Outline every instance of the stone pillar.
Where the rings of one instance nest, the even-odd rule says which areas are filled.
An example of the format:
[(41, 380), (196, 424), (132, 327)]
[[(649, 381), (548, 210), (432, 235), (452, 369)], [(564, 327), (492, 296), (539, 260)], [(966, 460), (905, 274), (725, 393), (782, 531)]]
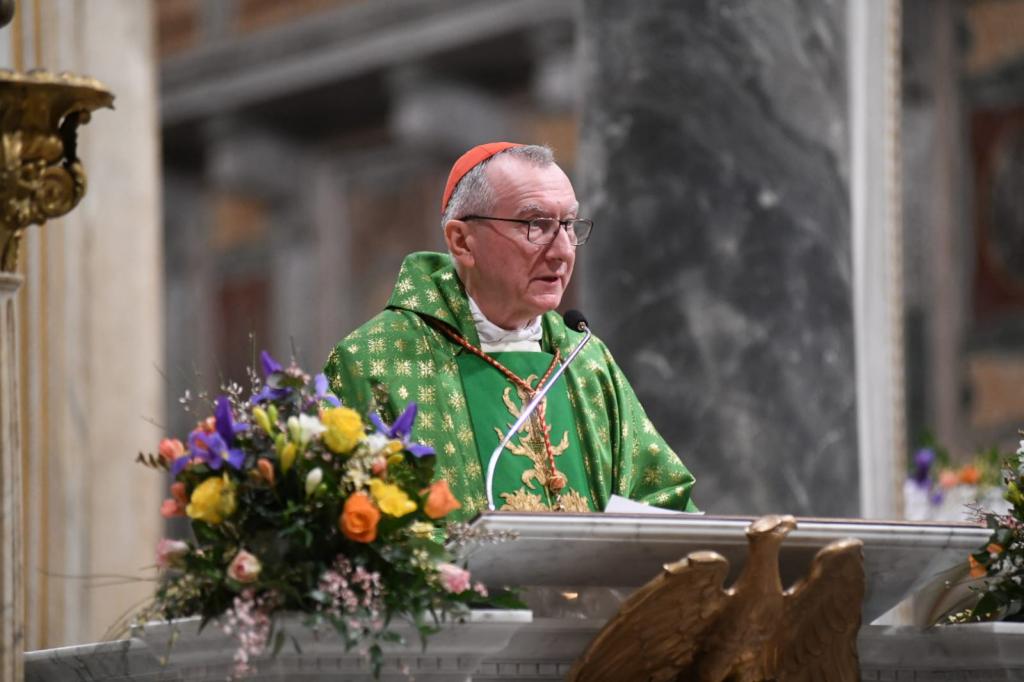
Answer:
[(19, 416), (17, 317), (17, 292), (21, 283), (21, 276), (0, 272), (0, 506), (0, 604), (0, 681), (19, 681), (23, 679), (22, 654), (24, 643), (23, 620), (22, 541), (21, 514), (22, 492), (21, 450), (18, 424)]
[(153, 46), (153, 3), (125, 0), (85, 3), (68, 0), (21, 1), (26, 36), (39, 37), (39, 46), (26, 46), (25, 69), (41, 64), (53, 72), (67, 71), (99, 78), (116, 96), (114, 111), (98, 111), (79, 133), (78, 153), (88, 174), (88, 193), (73, 213), (27, 231), (21, 248), (26, 280), (22, 288), (22, 425), (25, 485), (24, 516), (27, 650), (101, 640), (120, 617), (151, 594), (155, 545), (164, 528), (158, 505), (166, 491), (160, 476), (132, 462), (140, 450), (154, 451), (163, 435), (163, 279), (159, 190), (157, 80)]
[(614, 0), (584, 0), (580, 32), (583, 78), (579, 191), (583, 208), (596, 222), (595, 236), (580, 255), (584, 265), (584, 303), (594, 330), (611, 346), (655, 424), (697, 476), (696, 503), (712, 513), (790, 512), (805, 515), (850, 516), (858, 514), (858, 469), (848, 169), (845, 2), (666, 0), (625, 3)]

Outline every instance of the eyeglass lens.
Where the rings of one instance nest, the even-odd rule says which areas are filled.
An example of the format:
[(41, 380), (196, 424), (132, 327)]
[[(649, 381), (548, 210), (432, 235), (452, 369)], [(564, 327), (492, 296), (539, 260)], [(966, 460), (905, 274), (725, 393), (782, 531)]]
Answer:
[[(555, 241), (562, 224), (557, 220), (549, 218), (541, 218), (530, 221), (530, 229), (529, 240), (541, 244), (547, 244)], [(572, 244), (579, 245), (586, 241), (591, 231), (592, 223), (586, 220), (576, 220), (569, 222), (568, 235)]]

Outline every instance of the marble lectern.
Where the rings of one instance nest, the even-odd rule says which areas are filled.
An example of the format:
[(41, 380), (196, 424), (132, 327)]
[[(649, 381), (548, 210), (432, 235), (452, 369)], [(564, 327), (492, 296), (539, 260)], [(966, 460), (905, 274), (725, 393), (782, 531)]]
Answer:
[[(530, 611), (476, 611), (468, 623), (447, 625), (423, 651), (410, 629), (406, 645), (387, 648), (383, 680), (405, 680), (407, 672), (419, 680), (557, 680), (563, 677), (628, 593), (654, 576), (663, 564), (704, 548), (727, 556), (735, 572), (743, 563), (749, 519), (734, 517), (698, 517), (673, 515), (510, 513), (485, 513), (474, 522), (473, 528), (515, 535), (516, 539), (498, 543), (469, 540), (461, 550), (474, 576), (492, 585), (523, 585)], [(862, 680), (1024, 680), (1024, 625), (1002, 623), (922, 629), (912, 625), (888, 626), (871, 623), (911, 594), (933, 596), (965, 563), (965, 556), (988, 538), (986, 529), (969, 526), (847, 520), (801, 519), (783, 547), (780, 566), (784, 582), (805, 571), (815, 551), (833, 540), (851, 536), (863, 541), (867, 582), (863, 609), (864, 623), (858, 639)], [(150, 625), (124, 640), (27, 653), (25, 678), (31, 682), (75, 680), (223, 680), (230, 668), (234, 646), (214, 625), (199, 633), (195, 619)], [(255, 680), (371, 679), (357, 652), (347, 653), (331, 635), (309, 633), (298, 618), (289, 621), (288, 632), (298, 638), (302, 653), (287, 645), (274, 660), (259, 661)]]

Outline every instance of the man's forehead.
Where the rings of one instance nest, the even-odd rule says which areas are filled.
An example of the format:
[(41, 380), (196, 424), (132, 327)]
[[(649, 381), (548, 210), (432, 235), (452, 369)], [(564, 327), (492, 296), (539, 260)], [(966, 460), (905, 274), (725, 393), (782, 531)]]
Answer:
[(538, 165), (526, 160), (506, 155), (494, 159), (487, 167), (485, 171), (492, 189), (498, 194), (499, 200), (505, 198), (518, 198), (517, 207), (525, 208), (532, 202), (539, 204), (538, 200), (542, 194), (559, 196), (550, 196), (566, 203), (575, 203), (575, 193), (569, 178), (557, 164)]
[[(536, 202), (528, 200), (519, 204), (515, 209), (515, 217), (522, 217), (546, 215), (550, 212), (550, 206), (544, 206)], [(579, 202), (574, 199), (567, 207), (563, 207), (566, 213), (574, 213), (578, 212)]]

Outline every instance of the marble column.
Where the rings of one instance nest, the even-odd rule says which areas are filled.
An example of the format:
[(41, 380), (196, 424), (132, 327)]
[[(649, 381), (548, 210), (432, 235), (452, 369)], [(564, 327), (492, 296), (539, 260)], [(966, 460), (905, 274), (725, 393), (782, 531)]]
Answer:
[(603, 337), (631, 380), (654, 423), (697, 476), (696, 503), (711, 513), (789, 512), (806, 515), (849, 516), (858, 514), (858, 462), (852, 293), (846, 55), (845, 1), (651, 0), (640, 3), (584, 0), (580, 30), (583, 79), (579, 191), (584, 211), (596, 220), (595, 236), (582, 253), (585, 307), (595, 332)]
[(98, 111), (78, 135), (78, 152), (88, 175), (89, 191), (72, 214), (27, 231), (21, 250), (25, 273), (21, 304), (22, 431), (24, 459), (25, 634), (27, 650), (100, 640), (119, 619), (153, 592), (154, 547), (164, 528), (158, 509), (165, 489), (162, 476), (132, 462), (139, 451), (154, 451), (163, 435), (163, 285), (158, 154), (159, 149), (153, 3), (125, 0), (85, 3), (70, 0), (23, 2), (24, 68), (42, 65), (54, 72), (67, 71), (99, 78), (116, 96), (114, 111)]
[(19, 399), (18, 382), (17, 294), (22, 278), (14, 274), (0, 273), (0, 506), (0, 604), (0, 681), (15, 681), (23, 679), (22, 653), (24, 644), (23, 627), (22, 533), (21, 522), (22, 482), (20, 437), (18, 426)]

